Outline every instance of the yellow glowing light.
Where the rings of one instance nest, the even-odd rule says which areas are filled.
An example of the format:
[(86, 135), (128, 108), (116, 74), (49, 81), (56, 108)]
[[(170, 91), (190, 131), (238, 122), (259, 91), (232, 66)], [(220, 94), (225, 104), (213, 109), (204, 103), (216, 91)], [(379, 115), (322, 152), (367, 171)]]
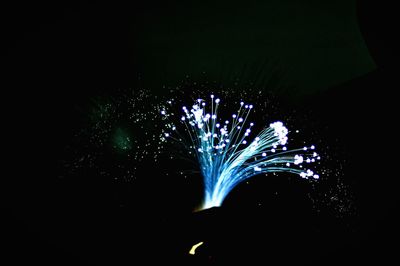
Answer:
[(194, 255), (195, 255), (195, 251), (199, 246), (203, 244), (203, 242), (200, 242), (192, 246), (191, 250), (190, 248), (189, 254)]

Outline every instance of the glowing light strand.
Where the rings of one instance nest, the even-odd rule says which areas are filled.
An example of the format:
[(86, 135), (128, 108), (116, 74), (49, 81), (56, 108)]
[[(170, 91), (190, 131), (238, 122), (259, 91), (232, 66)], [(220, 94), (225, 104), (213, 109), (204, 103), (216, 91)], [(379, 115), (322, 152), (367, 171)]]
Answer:
[[(207, 104), (204, 100), (198, 99), (192, 106), (190, 110), (186, 107), (182, 107), (183, 113), (179, 121), (184, 125), (192, 145), (186, 145), (189, 150), (193, 150), (198, 162), (204, 179), (205, 195), (203, 209), (220, 206), (227, 195), (233, 188), (241, 182), (255, 175), (277, 172), (287, 172), (297, 174), (301, 177), (307, 179), (311, 178), (318, 179), (319, 175), (315, 174), (312, 170), (303, 168), (303, 163), (312, 163), (320, 160), (320, 156), (316, 153), (314, 145), (297, 149), (286, 149), (288, 129), (279, 121), (272, 123), (261, 131), (252, 141), (248, 142), (254, 123), (246, 123), (254, 105), (240, 102), (239, 110), (228, 120), (220, 120), (218, 114), (219, 105), (221, 100), (211, 94), (211, 113), (206, 112)], [(176, 141), (183, 140), (174, 138), (172, 133), (179, 134), (174, 123), (170, 123), (163, 135), (164, 140), (171, 138)], [(163, 109), (160, 114), (168, 118), (169, 114)]]

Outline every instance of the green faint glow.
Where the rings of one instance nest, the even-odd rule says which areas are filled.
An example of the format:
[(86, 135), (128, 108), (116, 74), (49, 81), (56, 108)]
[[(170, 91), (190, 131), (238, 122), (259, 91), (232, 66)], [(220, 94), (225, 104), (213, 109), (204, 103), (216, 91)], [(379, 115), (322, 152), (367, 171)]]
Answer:
[(117, 128), (114, 134), (113, 135), (113, 147), (118, 150), (122, 151), (126, 151), (132, 149), (132, 141), (127, 131), (121, 128)]

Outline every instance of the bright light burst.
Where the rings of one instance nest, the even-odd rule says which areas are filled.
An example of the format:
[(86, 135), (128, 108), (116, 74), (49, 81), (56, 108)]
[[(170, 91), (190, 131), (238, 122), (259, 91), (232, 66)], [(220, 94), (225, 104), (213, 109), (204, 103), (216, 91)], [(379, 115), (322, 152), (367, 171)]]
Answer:
[[(264, 128), (254, 139), (249, 140), (254, 123), (248, 122), (248, 118), (254, 106), (240, 101), (239, 110), (228, 119), (220, 119), (218, 113), (221, 100), (212, 94), (210, 107), (204, 99), (199, 99), (189, 108), (182, 106), (182, 115), (179, 119), (189, 139), (189, 144), (185, 145), (190, 154), (194, 154), (198, 161), (204, 180), (205, 196), (202, 209), (220, 206), (227, 195), (236, 185), (253, 176), (263, 174), (277, 172), (287, 172), (296, 174), (305, 179), (316, 179), (320, 177), (310, 169), (303, 167), (303, 163), (309, 164), (321, 159), (315, 151), (315, 145), (289, 150), (286, 146), (288, 139), (288, 130), (281, 121), (277, 121)], [(172, 139), (179, 142), (186, 143), (177, 129), (177, 121), (172, 121), (171, 117), (175, 113), (168, 113), (164, 107), (160, 112), (164, 119), (168, 122), (162, 136), (162, 140)]]

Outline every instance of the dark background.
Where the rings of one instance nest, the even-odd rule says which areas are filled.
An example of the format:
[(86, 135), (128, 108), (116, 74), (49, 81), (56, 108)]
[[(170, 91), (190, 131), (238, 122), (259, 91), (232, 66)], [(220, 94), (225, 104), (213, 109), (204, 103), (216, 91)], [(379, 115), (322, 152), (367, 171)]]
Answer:
[[(175, 2), (149, 1), (145, 3), (134, 2), (128, 5), (82, 2), (73, 4), (44, 2), (11, 4), (3, 7), (5, 41), (8, 46), (3, 97), (5, 163), (2, 179), (2, 214), (1, 241), (4, 247), (0, 252), (5, 266), (30, 262), (53, 265), (88, 264), (142, 264), (139, 260), (209, 262), (260, 261), (274, 263), (302, 260), (301, 254), (312, 254), (315, 263), (332, 264), (344, 263), (357, 264), (372, 262), (384, 264), (397, 259), (398, 221), (396, 217), (398, 202), (395, 163), (389, 149), (396, 141), (393, 88), (398, 84), (391, 69), (393, 58), (390, 41), (392, 17), (386, 8), (363, 2), (356, 6), (340, 1), (323, 4), (316, 1), (269, 2), (270, 6), (254, 2), (235, 3), (224, 1), (219, 4), (206, 1), (181, 4)], [(64, 145), (71, 139), (79, 114), (74, 109), (100, 93), (112, 94), (115, 88), (144, 86), (156, 91), (164, 84), (175, 85), (186, 75), (198, 80), (205, 76), (220, 84), (243, 83), (261, 87), (266, 84), (269, 69), (282, 71), (283, 84), (291, 88), (284, 97), (299, 108), (311, 109), (318, 114), (315, 119), (331, 125), (332, 131), (328, 138), (339, 138), (346, 148), (346, 176), (353, 184), (358, 214), (349, 227), (329, 216), (315, 218), (301, 202), (301, 197), (290, 192), (262, 210), (269, 212), (269, 217), (278, 217), (275, 221), (265, 218), (265, 213), (251, 207), (252, 198), (248, 199), (235, 211), (235, 193), (224, 210), (196, 215), (180, 211), (179, 207), (168, 209), (167, 181), (150, 191), (151, 181), (122, 186), (91, 176), (84, 180), (59, 180), (58, 162)], [(216, 247), (212, 259), (200, 256), (198, 261), (183, 255), (193, 242), (203, 235)], [(261, 184), (246, 194), (263, 193)], [(157, 252), (154, 243), (164, 243), (167, 247)], [(265, 241), (261, 246), (255, 243), (255, 236)], [(122, 201), (118, 194), (133, 194)], [(180, 202), (173, 196), (172, 202)]]

